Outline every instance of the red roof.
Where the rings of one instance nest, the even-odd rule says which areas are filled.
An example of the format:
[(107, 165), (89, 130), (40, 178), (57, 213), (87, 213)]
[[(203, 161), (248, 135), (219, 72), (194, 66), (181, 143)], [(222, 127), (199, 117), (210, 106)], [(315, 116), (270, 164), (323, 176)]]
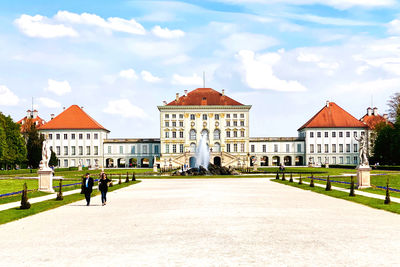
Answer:
[(198, 88), (185, 95), (179, 97), (178, 101), (175, 100), (167, 104), (167, 106), (181, 106), (202, 105), (216, 105), (229, 106), (244, 105), (229, 97), (211, 88)]
[(106, 129), (91, 117), (77, 105), (72, 105), (67, 109), (41, 127), (41, 130), (60, 129), (100, 129), (109, 131)]
[(370, 115), (366, 114), (359, 120), (365, 123), (368, 127), (370, 129), (375, 129), (375, 128), (378, 124), (382, 123), (389, 124), (387, 123), (391, 124), (387, 119), (380, 115)]
[(298, 130), (305, 128), (365, 128), (368, 126), (362, 122), (361, 122), (354, 117), (343, 109), (333, 102), (328, 102), (321, 110), (302, 126)]
[[(38, 116), (35, 117), (37, 118), (28, 118), (26, 115), (25, 117), (18, 121), (17, 123), (21, 124), (21, 132), (27, 131), (26, 130), (28, 120), (31, 120), (31, 123), (34, 123), (37, 129), (41, 128), (41, 127), (47, 122)], [(29, 124), (29, 128), (30, 126), (32, 124)]]

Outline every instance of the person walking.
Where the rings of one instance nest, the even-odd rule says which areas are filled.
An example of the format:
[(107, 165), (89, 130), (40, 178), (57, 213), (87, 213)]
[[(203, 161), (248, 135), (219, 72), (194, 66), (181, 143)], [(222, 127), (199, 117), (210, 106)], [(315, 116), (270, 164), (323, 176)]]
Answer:
[(84, 185), (83, 189), (87, 203), (87, 207), (88, 206), (90, 205), (90, 201), (92, 190), (94, 183), (94, 182), (93, 178), (91, 178), (89, 173), (86, 173), (84, 181)]
[(106, 205), (106, 195), (108, 191), (108, 186), (111, 181), (111, 180), (107, 178), (107, 176), (103, 171), (100, 175), (99, 185), (99, 189), (101, 193), (102, 206)]

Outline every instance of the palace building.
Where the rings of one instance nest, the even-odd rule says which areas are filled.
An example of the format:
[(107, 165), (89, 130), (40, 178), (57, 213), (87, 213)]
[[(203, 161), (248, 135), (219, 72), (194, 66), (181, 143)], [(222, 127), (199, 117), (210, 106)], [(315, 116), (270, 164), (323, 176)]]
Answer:
[[(198, 88), (190, 92), (185, 90), (183, 95), (176, 94), (175, 99), (157, 107), (160, 113), (160, 138), (130, 138), (126, 139), (116, 138), (112, 139), (108, 138), (109, 131), (92, 118), (79, 106), (73, 105), (46, 123), (38, 119), (40, 133), (45, 134), (51, 147), (59, 159), (58, 167), (74, 167), (80, 165), (92, 167), (151, 167), (155, 164), (159, 167), (168, 167), (195, 166), (195, 153), (201, 140), (205, 140), (210, 152), (210, 162), (222, 166), (242, 167), (255, 165), (262, 166), (278, 166), (282, 164), (289, 166), (320, 166), (326, 164), (358, 165), (358, 138), (362, 135), (366, 135), (370, 146), (374, 143), (374, 128), (380, 123), (388, 123), (387, 115), (379, 116), (377, 108), (368, 108), (365, 116), (358, 120), (334, 102), (327, 102), (315, 115), (299, 128), (297, 137), (250, 137), (250, 113), (251, 105), (245, 105), (227, 96), (224, 90), (218, 91), (211, 88)], [(39, 118), (36, 110), (33, 114), (28, 113)], [(24, 124), (24, 118), (19, 123)]]

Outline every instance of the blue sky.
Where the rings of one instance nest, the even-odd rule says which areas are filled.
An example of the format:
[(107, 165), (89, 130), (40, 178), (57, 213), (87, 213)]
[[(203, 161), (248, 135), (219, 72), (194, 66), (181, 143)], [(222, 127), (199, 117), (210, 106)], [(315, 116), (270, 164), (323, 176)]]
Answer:
[(321, 108), (327, 100), (334, 101), (359, 119), (372, 103), (384, 114), (387, 109), (386, 102), (391, 95), (400, 90), (400, 4), (393, 0), (274, 0), (165, 1), (0, 1), (0, 111), (19, 121), (30, 107), (32, 97), (41, 117), (48, 121), (51, 113), (59, 114), (63, 108), (75, 104), (82, 106), (96, 120), (111, 131), (111, 137), (159, 137), (159, 119), (157, 107), (163, 100), (172, 101), (176, 94), (202, 86), (202, 72), (206, 71), (206, 86), (219, 90), (225, 89), (226, 94), (242, 103), (252, 105), (250, 136), (297, 136), (296, 130)]

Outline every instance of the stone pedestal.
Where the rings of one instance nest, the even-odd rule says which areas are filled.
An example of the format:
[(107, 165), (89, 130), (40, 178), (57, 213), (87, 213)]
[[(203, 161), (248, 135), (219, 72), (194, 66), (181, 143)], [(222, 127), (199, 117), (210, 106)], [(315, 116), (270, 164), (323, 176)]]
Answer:
[(371, 168), (368, 166), (358, 166), (357, 169), (357, 189), (363, 189), (371, 187), (370, 182), (370, 174)]
[(51, 169), (47, 169), (43, 170), (38, 170), (39, 178), (39, 183), (38, 190), (41, 191), (45, 192), (54, 193), (55, 192), (52, 186), (53, 172)]
[(258, 169), (258, 168), (257, 164), (253, 164), (253, 171), (257, 171)]
[(155, 163), (153, 166), (153, 172), (158, 172), (157, 166)]
[(78, 171), (82, 171), (82, 165), (78, 165)]

